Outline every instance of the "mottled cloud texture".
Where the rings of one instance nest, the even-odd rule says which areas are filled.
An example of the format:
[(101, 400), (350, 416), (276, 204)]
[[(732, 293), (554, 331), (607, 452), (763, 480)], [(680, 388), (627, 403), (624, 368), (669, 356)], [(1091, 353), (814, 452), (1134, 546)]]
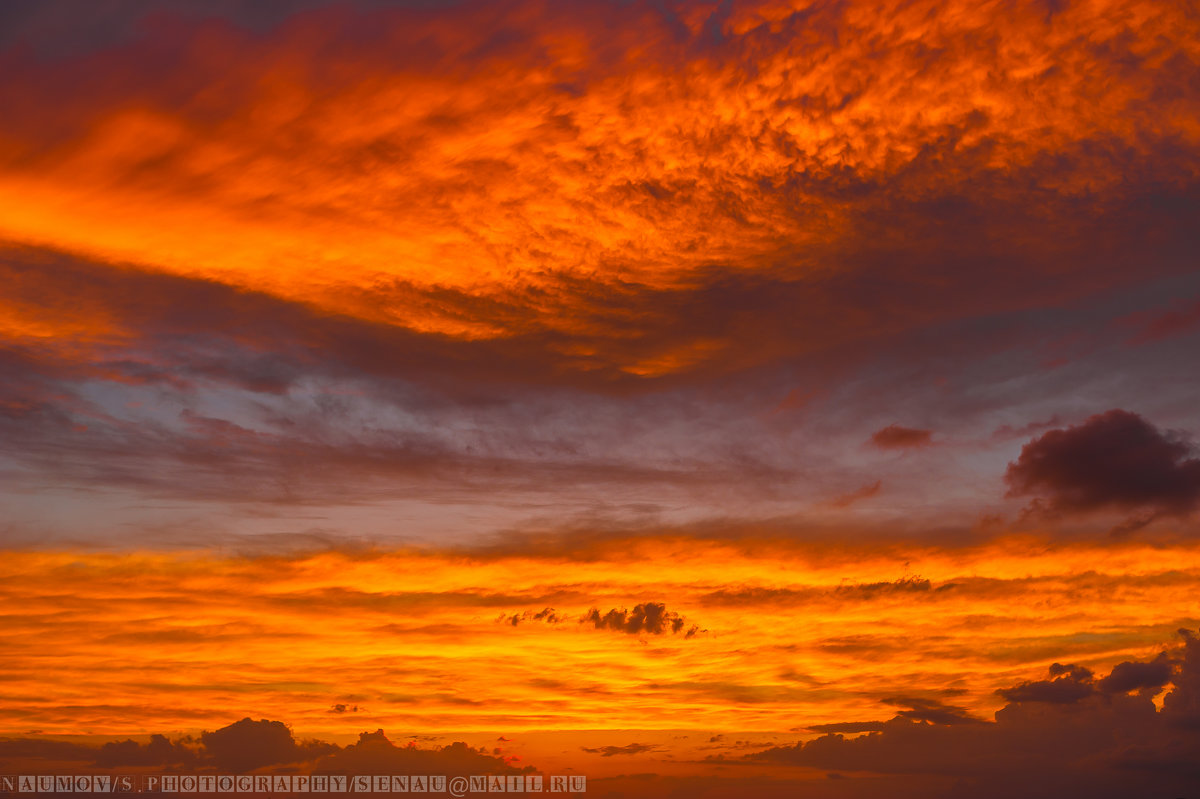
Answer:
[[(1175, 366), (1194, 341), (1197, 162), (1195, 19), (1171, 4), (1096, 1), (1017, 8), (937, 3), (432, 3), (150, 4), (130, 1), (88, 14), (59, 3), (15, 3), (6, 13), (0, 112), (10, 123), (0, 143), (1, 432), (14, 538), (26, 541), (153, 537), (168, 546), (190, 546), (204, 526), (255, 534), (284, 528), (389, 541), (477, 539), (504, 529), (802, 518), (803, 523), (965, 529), (1015, 510), (997, 489), (1012, 442), (982, 434), (1057, 418), (1067, 425), (1119, 406), (1169, 429), (1200, 429), (1187, 399), (1198, 386)], [(30, 507), (29, 491), (54, 493), (54, 515)]]
[(1176, 630), (1200, 628), (1195, 602), (1200, 563), (1200, 370), (1200, 17), (1191, 5), (1147, 0), (362, 0), (37, 2), (0, 3), (0, 538), (0, 626), (3, 756), (141, 769), (422, 769), (512, 775), (528, 766), (588, 776), (597, 795), (920, 797), (999, 791), (1105, 795), (1139, 784), (1173, 797), (1188, 778), (1195, 639), (1169, 644)]

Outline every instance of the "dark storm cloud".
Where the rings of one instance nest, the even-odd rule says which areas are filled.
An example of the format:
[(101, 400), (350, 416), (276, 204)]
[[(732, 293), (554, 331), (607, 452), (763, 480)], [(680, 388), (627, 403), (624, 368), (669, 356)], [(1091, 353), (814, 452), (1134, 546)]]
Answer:
[(1113, 410), (1090, 417), (1080, 425), (1048, 432), (1024, 445), (1017, 461), (1009, 464), (1005, 477), (1011, 496), (1034, 496), (1045, 500), (1051, 512), (1075, 513), (1106, 509), (1185, 515), (1195, 510), (1200, 501), (1200, 459), (1193, 458), (1191, 445), (1174, 434), (1161, 431), (1134, 412)]

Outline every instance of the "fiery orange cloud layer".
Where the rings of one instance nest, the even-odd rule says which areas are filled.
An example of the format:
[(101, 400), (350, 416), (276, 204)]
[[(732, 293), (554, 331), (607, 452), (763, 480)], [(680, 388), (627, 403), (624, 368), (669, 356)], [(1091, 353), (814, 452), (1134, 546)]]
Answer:
[[(590, 280), (608, 287), (688, 288), (713, 266), (810, 282), (856, 270), (863, 250), (886, 244), (911, 250), (914, 232), (896, 222), (984, 191), (995, 211), (1020, 207), (1025, 217), (1005, 222), (996, 212), (989, 235), (1011, 248), (1049, 251), (1086, 233), (1072, 211), (1082, 202), (1094, 218), (1122, 201), (1130, 167), (1163, 188), (1196, 179), (1200, 108), (1186, 81), (1200, 58), (1200, 23), (1183, 5), (1092, 0), (1051, 11), (1036, 3), (743, 3), (723, 17), (715, 4), (687, 4), (672, 21), (650, 8), (537, 3), (473, 6), (456, 13), (316, 11), (297, 15), (269, 34), (253, 35), (217, 22), (188, 26), (166, 15), (149, 24), (147, 37), (125, 46), (47, 64), (18, 49), (5, 55), (5, 72), (21, 76), (0, 89), (0, 107), (9, 123), (0, 138), (0, 236), (225, 283), (404, 327), (470, 338), (509, 336), (541, 328), (580, 332), (572, 280)], [(699, 336), (641, 356), (620, 354), (620, 366), (631, 374), (656, 375), (688, 368), (720, 351), (723, 341)], [(10, 307), (5, 336), (42, 336), (51, 331)], [(438, 300), (439, 289), (467, 290), (479, 300), (471, 313)], [(593, 368), (606, 357), (581, 344), (573, 367)], [(79, 332), (67, 323), (53, 331), (67, 337)]]
[(1194, 453), (1200, 185), (1200, 16), (1192, 3), (1115, 0), (678, 1), (472, 0), (449, 3), (130, 3), (103, 5), (129, 24), (90, 25), (53, 3), (27, 3), (0, 19), (0, 414), (0, 773), (32, 752), (90, 766), (99, 752), (56, 737), (169, 734), (108, 763), (213, 769), (271, 739), (285, 751), (261, 766), (401, 762), (407, 739), (488, 747), (439, 753), (504, 769), (515, 756), (600, 776), (628, 795), (703, 795), (698, 780), (721, 777), (725, 796), (825, 796), (931, 795), (931, 786), (982, 796), (1124, 795), (1143, 777), (1173, 789), (1193, 776), (1200, 712), (1200, 464)]
[[(614, 545), (587, 558), (379, 552), (224, 558), (213, 554), (20, 552), (7, 555), (3, 565), (5, 684), (0, 731), (113, 734), (223, 726), (231, 712), (290, 720), (299, 731), (405, 730), (688, 729), (781, 731), (890, 717), (896, 704), (947, 703), (985, 719), (1003, 703), (993, 692), (1042, 675), (1052, 661), (1069, 661), (1104, 673), (1120, 660), (1149, 657), (1181, 627), (1200, 623), (1193, 589), (1200, 574), (1200, 546), (1060, 546), (1015, 539), (973, 549), (817, 549), (781, 544), (746, 547), (655, 538)], [(336, 705), (357, 706), (358, 713), (336, 714)], [(596, 618), (614, 609), (621, 623)]]

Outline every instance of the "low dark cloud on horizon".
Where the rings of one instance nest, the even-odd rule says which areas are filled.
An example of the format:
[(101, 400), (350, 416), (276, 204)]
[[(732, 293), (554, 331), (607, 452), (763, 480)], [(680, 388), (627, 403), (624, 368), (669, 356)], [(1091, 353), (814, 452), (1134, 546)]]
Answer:
[[(1184, 645), (1148, 661), (1122, 662), (1099, 681), (1088, 669), (1055, 663), (1049, 670), (1050, 680), (1027, 682), (999, 692), (1008, 702), (991, 721), (969, 720), (954, 712), (940, 718), (930, 714), (901, 712), (888, 722), (854, 723), (817, 728), (826, 734), (810, 741), (765, 750), (749, 756), (747, 760), (818, 768), (855, 775), (863, 773), (889, 774), (899, 790), (919, 775), (951, 777), (952, 785), (927, 795), (1006, 799), (1013, 796), (1056, 798), (1065, 794), (1117, 799), (1137, 795), (1188, 795), (1200, 776), (1195, 754), (1200, 748), (1200, 638), (1188, 630), (1180, 630)], [(1159, 711), (1152, 698), (1167, 688)], [(867, 733), (848, 739), (843, 733)]]
[[(891, 775), (898, 790), (929, 775), (952, 778), (955, 786), (933, 796), (1007, 796), (1054, 797), (1067, 785), (1102, 799), (1128, 796), (1135, 786), (1161, 793), (1185, 790), (1197, 777), (1194, 756), (1200, 737), (1200, 637), (1181, 629), (1182, 646), (1171, 647), (1150, 660), (1121, 662), (1101, 679), (1080, 666), (1053, 664), (1047, 681), (1022, 683), (1000, 692), (1009, 703), (990, 720), (978, 719), (954, 706), (929, 697), (887, 697), (882, 703), (903, 708), (888, 722), (845, 722), (812, 727), (823, 735), (809, 741), (768, 749), (741, 758), (746, 763), (821, 768), (859, 778), (873, 774)], [(382, 730), (362, 733), (356, 743), (344, 747), (313, 740), (298, 741), (283, 722), (247, 718), (214, 731), (174, 740), (155, 734), (146, 744), (118, 740), (96, 747), (37, 738), (0, 740), (0, 762), (11, 763), (15, 757), (32, 770), (57, 762), (89, 763), (102, 770), (138, 766), (183, 766), (200, 774), (211, 768), (228, 773), (291, 773), (301, 763), (308, 773), (485, 774), (523, 773), (505, 760), (460, 742), (433, 749), (394, 745)], [(583, 752), (608, 757), (661, 754), (658, 744), (637, 743), (583, 747)], [(717, 796), (733, 795), (734, 787), (717, 782)], [(709, 756), (707, 763), (724, 763), (724, 756)], [(1152, 701), (1165, 690), (1159, 711)], [(652, 761), (640, 768), (655, 769)]]

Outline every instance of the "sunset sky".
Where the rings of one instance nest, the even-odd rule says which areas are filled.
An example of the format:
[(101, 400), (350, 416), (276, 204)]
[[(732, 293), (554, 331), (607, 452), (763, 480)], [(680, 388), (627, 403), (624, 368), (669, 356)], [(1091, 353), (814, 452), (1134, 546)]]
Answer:
[(0, 773), (362, 773), (504, 773), (587, 774), (593, 796), (1137, 796), (1173, 799), (1200, 784), (1200, 12), (1193, 1), (662, 0), (14, 1), (0, 9)]

